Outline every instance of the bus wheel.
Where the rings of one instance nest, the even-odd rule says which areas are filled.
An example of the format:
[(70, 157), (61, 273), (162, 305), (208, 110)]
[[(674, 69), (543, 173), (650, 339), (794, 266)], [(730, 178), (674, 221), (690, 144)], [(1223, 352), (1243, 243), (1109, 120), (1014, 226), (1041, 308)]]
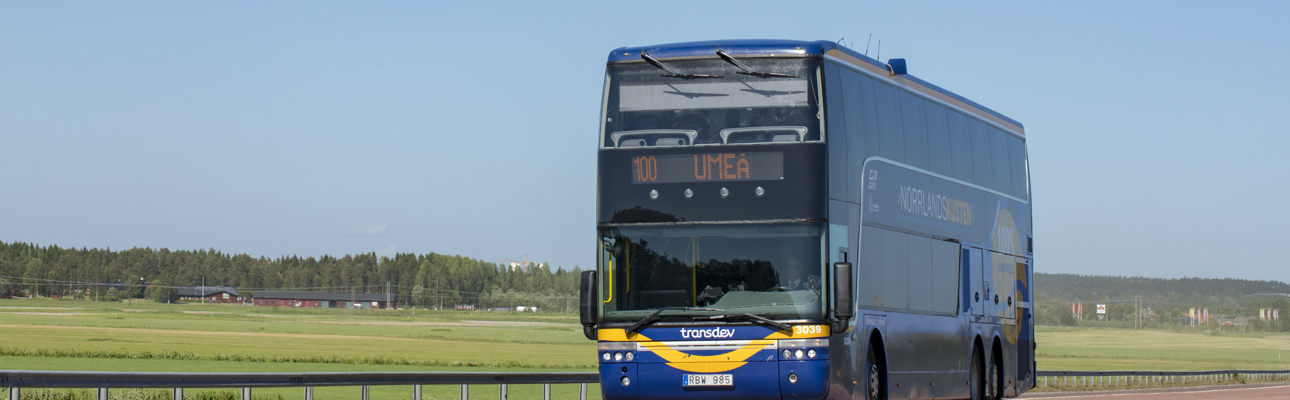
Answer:
[(989, 370), (989, 376), (990, 399), (1002, 399), (1004, 391), (1003, 380), (1003, 369), (1001, 357), (997, 355), (993, 358)]
[(979, 346), (974, 346), (971, 363), (970, 389), (971, 393), (971, 400), (986, 400), (986, 395), (985, 390), (986, 386), (985, 379), (985, 368), (983, 358), (983, 354)]
[(883, 387), (882, 370), (880, 366), (875, 348), (876, 344), (871, 342), (868, 347), (865, 365), (866, 400), (874, 400), (885, 399), (885, 388)]

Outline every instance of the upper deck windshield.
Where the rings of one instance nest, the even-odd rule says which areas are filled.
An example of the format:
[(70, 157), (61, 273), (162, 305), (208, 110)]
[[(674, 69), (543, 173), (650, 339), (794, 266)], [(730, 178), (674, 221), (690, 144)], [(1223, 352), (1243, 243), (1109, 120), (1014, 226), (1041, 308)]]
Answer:
[(810, 319), (823, 317), (824, 226), (820, 223), (680, 226), (649, 226), (601, 228), (600, 235), (603, 312), (602, 321), (613, 322), (636, 321), (661, 307), (702, 307), (722, 311), (679, 311), (663, 314), (664, 319), (692, 320), (693, 316), (753, 313), (771, 319)]
[(696, 78), (666, 77), (670, 73), (646, 62), (612, 65), (608, 70), (605, 126), (602, 148), (616, 148), (765, 143), (785, 143), (821, 141), (821, 123), (819, 109), (818, 60), (807, 58), (739, 58), (739, 63), (763, 75), (739, 74), (744, 70), (716, 57), (702, 60), (660, 61), (668, 68), (681, 73), (720, 77), (716, 78)]

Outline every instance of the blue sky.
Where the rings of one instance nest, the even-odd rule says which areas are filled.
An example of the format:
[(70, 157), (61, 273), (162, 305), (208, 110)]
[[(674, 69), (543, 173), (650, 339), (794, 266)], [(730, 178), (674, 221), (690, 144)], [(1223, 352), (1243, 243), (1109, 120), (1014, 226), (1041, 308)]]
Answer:
[(871, 55), (907, 58), (911, 73), (1024, 122), (1030, 146), (1038, 271), (1169, 277), (1189, 276), (1289, 280), (1280, 229), (1290, 225), (1289, 111), (1288, 2), (1243, 2), (1236, 6), (1201, 2), (969, 3), (927, 2), (660, 2), (579, 2), (331, 2), (0, 2), (0, 184), (0, 240), (80, 247), (199, 249), (268, 256), (406, 252), (459, 254), (491, 261), (529, 256), (556, 266), (593, 266), (596, 131), (605, 57), (616, 47), (726, 38), (841, 39), (862, 51), (872, 33)]

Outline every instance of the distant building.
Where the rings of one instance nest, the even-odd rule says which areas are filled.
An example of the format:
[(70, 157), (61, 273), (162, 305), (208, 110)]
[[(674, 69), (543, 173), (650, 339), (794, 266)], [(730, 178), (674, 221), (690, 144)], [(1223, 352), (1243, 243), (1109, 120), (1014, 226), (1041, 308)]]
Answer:
[(110, 289), (115, 289), (121, 298), (126, 298), (128, 294), (135, 298), (141, 298), (145, 296), (146, 288), (152, 284), (127, 285), (127, 284), (121, 282), (109, 282), (100, 284), (104, 293)]
[(378, 309), (392, 308), (397, 296), (390, 294), (367, 294), (324, 292), (283, 291), (256, 291), (253, 304), (257, 306), (332, 308), (345, 308)]
[(182, 286), (177, 289), (177, 294), (180, 300), (196, 301), (203, 301), (209, 303), (237, 303), (242, 301), (235, 288), (223, 286)]

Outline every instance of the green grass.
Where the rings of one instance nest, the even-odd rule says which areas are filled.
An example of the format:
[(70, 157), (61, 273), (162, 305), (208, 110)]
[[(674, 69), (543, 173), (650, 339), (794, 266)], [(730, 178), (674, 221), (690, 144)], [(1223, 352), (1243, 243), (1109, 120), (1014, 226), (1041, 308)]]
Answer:
[[(595, 343), (584, 338), (574, 315), (410, 310), (365, 310), (305, 309), (199, 304), (162, 304), (138, 300), (135, 304), (43, 299), (0, 300), (0, 368), (42, 370), (234, 372), (407, 371), (588, 371), (596, 369)], [(73, 390), (37, 391), (25, 391), (23, 399), (91, 399), (93, 393)], [(358, 387), (315, 388), (315, 396), (320, 400), (356, 398)], [(169, 391), (114, 390), (113, 400), (167, 398)], [(255, 389), (256, 399), (300, 398), (300, 388)], [(412, 388), (376, 386), (371, 388), (373, 398), (408, 398)], [(458, 397), (459, 387), (425, 386), (425, 399)], [(522, 385), (508, 388), (513, 398), (540, 398), (541, 385)], [(185, 396), (192, 399), (212, 399), (226, 393), (237, 399), (238, 394), (226, 391), (190, 390)], [(495, 385), (471, 386), (472, 398), (496, 398), (499, 387)], [(553, 386), (553, 395), (558, 398), (576, 397), (577, 385)], [(594, 395), (600, 389), (592, 384), (588, 391)]]
[(1204, 370), (1227, 369), (1278, 369), (1278, 349), (1290, 349), (1290, 335), (1235, 333), (1214, 333), (1201, 330), (1186, 331), (1037, 327), (1036, 332), (1038, 347), (1036, 352), (1038, 368), (1042, 370)]
[[(303, 363), (274, 363), (252, 362), (95, 359), (54, 358), (44, 357), (14, 357), (0, 356), (0, 363), (5, 369), (20, 370), (53, 370), (163, 372), (188, 371), (211, 372), (344, 372), (367, 371), (479, 371), (483, 372), (514, 371), (572, 371), (561, 369), (508, 368), (504, 367), (448, 367), (438, 366), (434, 368), (379, 365), (350, 365)], [(319, 400), (353, 399), (358, 397), (358, 387), (320, 387), (315, 389), (315, 398)], [(407, 398), (412, 395), (411, 386), (372, 386), (371, 391), (372, 398), (392, 399)], [(257, 399), (261, 397), (293, 399), (302, 397), (301, 388), (266, 388), (253, 390), (253, 394)], [(459, 386), (423, 386), (423, 399), (458, 399)], [(508, 387), (508, 394), (513, 398), (541, 398), (541, 385), (519, 385)], [(496, 385), (471, 385), (471, 398), (496, 399), (500, 387)], [(577, 398), (578, 385), (552, 385), (553, 398)], [(228, 392), (214, 390), (190, 389), (185, 392), (186, 398), (204, 392)], [(588, 387), (589, 397), (595, 397), (599, 390), (598, 385), (591, 383)], [(91, 400), (95, 397), (90, 393), (77, 399)], [(170, 391), (164, 390), (164, 399), (169, 400)], [(28, 395), (30, 391), (24, 391), (23, 400), (28, 400)], [(133, 391), (120, 390), (122, 396)], [(241, 395), (235, 392), (232, 398), (236, 399)], [(58, 391), (65, 394), (73, 391)]]
[[(0, 329), (5, 335), (0, 354), (21, 356), (40, 355), (57, 357), (284, 362), (307, 362), (425, 366), (505, 366), (538, 368), (595, 369), (595, 343), (584, 338), (577, 325), (551, 321), (571, 322), (572, 317), (509, 313), (354, 310), (310, 310), (218, 305), (170, 305), (142, 302), (136, 304), (24, 299), (0, 302)], [(309, 318), (284, 316), (292, 313)]]
[[(400, 371), (590, 371), (596, 369), (595, 343), (583, 337), (575, 315), (445, 311), (304, 309), (200, 304), (115, 303), (48, 299), (0, 299), (0, 369), (221, 372)], [(1037, 365), (1044, 370), (1164, 370), (1277, 369), (1277, 349), (1290, 348), (1290, 335), (1219, 333), (1191, 330), (1180, 331), (1037, 327)], [(320, 399), (353, 398), (358, 388), (320, 388), (315, 393)], [(373, 396), (390, 399), (411, 394), (410, 387), (373, 387)], [(299, 389), (257, 389), (256, 396), (297, 398)], [(458, 388), (426, 388), (427, 398), (455, 398)], [(471, 389), (482, 398), (496, 396), (496, 386)], [(510, 392), (527, 398), (541, 388), (515, 387)], [(571, 393), (576, 387), (556, 388)], [(144, 399), (145, 391), (131, 396)]]

